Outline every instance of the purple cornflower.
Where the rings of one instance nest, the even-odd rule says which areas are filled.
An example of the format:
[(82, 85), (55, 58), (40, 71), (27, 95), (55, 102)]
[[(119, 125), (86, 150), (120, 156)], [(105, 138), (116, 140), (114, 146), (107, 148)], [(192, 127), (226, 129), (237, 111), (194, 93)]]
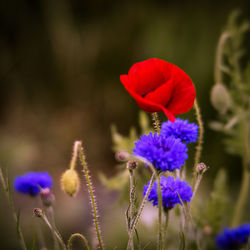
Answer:
[(29, 172), (25, 174), (26, 175), (16, 177), (14, 183), (15, 190), (24, 194), (28, 194), (32, 196), (37, 196), (35, 195), (39, 194), (41, 188), (51, 188), (52, 186), (52, 179), (50, 175), (46, 172)]
[(162, 123), (161, 132), (161, 134), (167, 137), (172, 136), (173, 136), (176, 138), (180, 138), (182, 142), (187, 143), (189, 143), (196, 142), (198, 137), (198, 125), (197, 125), (194, 123), (189, 123), (188, 120), (183, 120), (179, 118), (178, 118), (173, 122), (169, 121)]
[(149, 135), (145, 135), (141, 136), (139, 140), (135, 142), (135, 147), (133, 148), (133, 152), (135, 156), (139, 156), (144, 158), (154, 165), (157, 170), (166, 171), (173, 171), (176, 169), (180, 169), (183, 164), (188, 157), (186, 144), (182, 143), (180, 139), (176, 139), (174, 136), (166, 137), (160, 134), (154, 133), (150, 132)]
[(224, 228), (223, 233), (217, 236), (216, 239), (216, 244), (219, 249), (226, 250), (236, 250), (241, 249), (245, 245), (247, 244), (250, 237), (250, 223), (248, 223), (232, 229)]
[[(161, 184), (162, 200), (162, 204), (164, 209), (169, 209), (173, 208), (176, 204), (178, 204), (182, 205), (182, 202), (190, 202), (191, 198), (193, 194), (192, 189), (185, 181), (181, 181), (178, 177), (175, 181), (174, 177), (170, 176), (169, 177), (161, 176)], [(158, 181), (155, 181), (149, 195), (148, 200), (151, 201), (154, 206), (158, 206)], [(148, 188), (149, 182), (148, 185), (144, 185), (144, 197)]]

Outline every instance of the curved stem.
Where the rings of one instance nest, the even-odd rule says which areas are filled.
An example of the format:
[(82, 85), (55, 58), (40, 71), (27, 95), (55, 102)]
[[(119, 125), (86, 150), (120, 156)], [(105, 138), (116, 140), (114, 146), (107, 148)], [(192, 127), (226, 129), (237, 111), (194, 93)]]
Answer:
[(98, 219), (98, 213), (97, 206), (94, 194), (94, 191), (91, 179), (87, 165), (85, 157), (83, 150), (83, 149), (79, 144), (79, 148), (78, 146), (80, 160), (83, 168), (83, 172), (86, 179), (88, 189), (90, 197), (90, 202), (92, 206), (93, 215), (94, 219), (94, 222), (96, 230), (97, 238), (99, 243), (99, 247), (101, 250), (105, 249), (104, 248), (101, 236), (101, 232)]
[(158, 174), (158, 188), (157, 192), (158, 198), (158, 217), (159, 221), (158, 234), (158, 249), (161, 250), (163, 249), (162, 232), (162, 200), (161, 183), (161, 176), (162, 175)]
[(153, 185), (156, 174), (154, 171), (151, 177), (149, 185), (146, 193), (142, 201), (141, 205), (139, 209), (136, 217), (132, 225), (132, 227), (129, 233), (129, 238), (127, 246), (127, 250), (130, 248), (131, 241), (133, 236), (133, 233), (136, 227), (142, 213), (144, 207), (149, 195)]
[(87, 239), (81, 234), (79, 233), (75, 233), (71, 235), (68, 241), (68, 242), (67, 246), (68, 250), (71, 250), (72, 248), (72, 244), (74, 239), (76, 238), (80, 238), (85, 246), (87, 250), (90, 250)]
[(195, 100), (194, 105), (195, 112), (197, 121), (199, 126), (199, 135), (198, 142), (196, 147), (195, 160), (194, 158), (193, 176), (193, 186), (195, 185), (197, 176), (196, 167), (198, 164), (200, 160), (202, 149), (203, 140), (204, 134), (204, 128), (203, 123), (199, 106), (197, 102), (197, 100)]

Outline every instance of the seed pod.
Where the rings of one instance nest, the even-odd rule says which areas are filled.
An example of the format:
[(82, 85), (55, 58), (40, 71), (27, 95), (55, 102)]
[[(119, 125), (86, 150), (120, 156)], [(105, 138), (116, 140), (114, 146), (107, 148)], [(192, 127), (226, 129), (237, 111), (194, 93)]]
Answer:
[(79, 183), (80, 183), (78, 175), (76, 171), (72, 169), (67, 169), (63, 174), (61, 178), (61, 187), (64, 192), (71, 196), (72, 196), (76, 195), (79, 189)]

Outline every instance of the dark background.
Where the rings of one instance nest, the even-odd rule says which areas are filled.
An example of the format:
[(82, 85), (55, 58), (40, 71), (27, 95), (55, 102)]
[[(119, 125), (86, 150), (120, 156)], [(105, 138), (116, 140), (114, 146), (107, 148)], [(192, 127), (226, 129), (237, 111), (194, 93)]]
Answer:
[[(175, 64), (184, 70), (193, 80), (205, 125), (205, 141), (202, 159), (210, 168), (207, 178), (208, 186), (220, 167), (228, 169), (231, 192), (236, 193), (241, 176), (241, 163), (238, 158), (226, 155), (223, 149), (222, 136), (210, 130), (207, 125), (209, 121), (217, 118), (217, 114), (210, 104), (209, 93), (214, 82), (213, 77), (214, 58), (217, 41), (231, 11), (237, 8), (241, 9), (244, 16), (249, 18), (249, 1), (100, 1), (84, 1), (76, 0), (44, 1), (0, 1), (0, 8), (0, 162), (2, 167), (8, 167), (11, 180), (27, 171), (48, 171), (54, 179), (54, 192), (57, 198), (56, 206), (58, 226), (66, 237), (72, 232), (80, 231), (85, 234), (91, 223), (87, 194), (83, 183), (78, 198), (72, 200), (64, 195), (60, 189), (60, 175), (69, 165), (73, 142), (77, 139), (83, 140), (98, 196), (103, 197), (99, 200), (101, 214), (107, 214), (107, 219), (103, 219), (103, 224), (110, 223), (108, 214), (113, 210), (117, 194), (104, 189), (97, 177), (97, 172), (102, 170), (108, 177), (116, 173), (115, 162), (111, 148), (110, 125), (114, 123), (122, 134), (127, 134), (131, 125), (138, 126), (137, 118), (139, 109), (135, 102), (124, 89), (119, 80), (119, 76), (128, 72), (133, 63), (155, 57)], [(14, 224), (5, 198), (1, 191), (0, 208), (0, 235), (1, 249), (18, 249)], [(15, 193), (14, 198), (17, 207), (22, 209), (21, 221), (27, 241), (31, 242), (33, 226), (32, 210), (35, 200)], [(186, 117), (194, 121), (194, 112), (190, 111)]]

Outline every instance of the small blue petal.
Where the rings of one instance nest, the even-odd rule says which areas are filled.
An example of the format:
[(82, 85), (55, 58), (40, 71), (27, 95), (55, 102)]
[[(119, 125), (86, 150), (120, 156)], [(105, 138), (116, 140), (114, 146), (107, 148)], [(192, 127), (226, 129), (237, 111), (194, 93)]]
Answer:
[(223, 233), (217, 236), (216, 239), (216, 244), (219, 249), (226, 250), (236, 250), (240, 249), (246, 245), (250, 236), (250, 223), (248, 223), (232, 229), (224, 228)]
[(173, 135), (167, 138), (165, 136), (159, 135), (155, 133), (150, 132), (149, 135), (145, 135), (141, 136), (139, 140), (135, 142), (135, 147), (133, 148), (133, 152), (135, 156), (139, 156), (144, 158), (154, 165), (157, 170), (166, 171), (173, 171), (180, 168), (184, 164), (186, 159), (188, 158), (186, 144), (182, 143), (180, 139), (176, 139)]
[[(182, 202), (190, 202), (193, 194), (192, 189), (185, 181), (181, 181), (178, 177), (175, 181), (173, 176), (168, 176), (170, 177), (161, 176), (161, 184), (162, 200), (162, 204), (164, 209), (169, 209), (173, 208), (176, 204), (178, 204), (182, 205)], [(158, 181), (155, 181), (149, 195), (148, 200), (152, 202), (154, 206), (158, 206)], [(148, 185), (144, 186), (144, 197), (149, 186), (149, 182)]]
[(188, 120), (183, 120), (179, 118), (178, 117), (175, 121), (175, 122), (168, 121), (163, 123), (161, 129), (161, 134), (165, 136), (166, 137), (173, 136), (176, 138), (182, 139), (180, 140), (185, 143), (189, 143), (196, 142), (198, 138), (198, 130), (199, 126), (194, 123), (189, 123)]
[(28, 194), (32, 196), (36, 196), (40, 191), (40, 188), (51, 188), (52, 186), (52, 179), (50, 175), (46, 172), (29, 172), (25, 174), (26, 175), (16, 177), (14, 183), (15, 190), (24, 194)]

